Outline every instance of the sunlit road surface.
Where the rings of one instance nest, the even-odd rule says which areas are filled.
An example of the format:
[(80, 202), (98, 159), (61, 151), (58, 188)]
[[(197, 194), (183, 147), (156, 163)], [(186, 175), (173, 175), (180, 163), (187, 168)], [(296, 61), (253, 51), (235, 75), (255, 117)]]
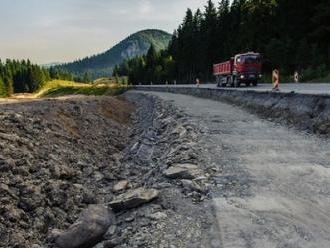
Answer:
[[(305, 94), (328, 95), (330, 95), (330, 83), (291, 83), (289, 84), (281, 84), (280, 87), (280, 92), (289, 93), (296, 92), (294, 93)], [(202, 84), (198, 87), (202, 88), (219, 89), (235, 90), (246, 91), (250, 91), (267, 92), (272, 91), (272, 85), (270, 84), (260, 84), (256, 87), (249, 87), (243, 86), (239, 88), (223, 87), (219, 88), (214, 84)], [(171, 84), (167, 85), (153, 85), (153, 87), (157, 86), (166, 87), (196, 87), (198, 86), (192, 84), (184, 85), (176, 85)], [(143, 86), (151, 86), (149, 85), (140, 85)]]
[(219, 230), (210, 235), (210, 242), (200, 247), (217, 248), (330, 248), (330, 161), (330, 141), (267, 120), (261, 119), (236, 106), (217, 101), (179, 94), (173, 94), (162, 92), (143, 92), (159, 97), (165, 101), (169, 102), (186, 114), (193, 123), (197, 123), (203, 131), (199, 137), (199, 147), (203, 152), (203, 163), (219, 168), (213, 177), (216, 187), (212, 200), (214, 205), (215, 219)]

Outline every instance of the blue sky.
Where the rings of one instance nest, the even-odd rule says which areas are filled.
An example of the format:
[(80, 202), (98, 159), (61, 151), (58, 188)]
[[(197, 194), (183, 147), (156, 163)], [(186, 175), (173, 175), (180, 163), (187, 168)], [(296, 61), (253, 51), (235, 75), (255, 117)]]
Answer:
[(61, 62), (69, 61), (106, 50), (130, 34), (146, 28), (158, 28), (172, 33), (175, 28), (180, 24), (188, 7), (193, 9), (202, 8), (206, 4), (206, 0), (0, 0), (0, 59), (9, 58), (24, 59), (29, 58), (36, 63)]

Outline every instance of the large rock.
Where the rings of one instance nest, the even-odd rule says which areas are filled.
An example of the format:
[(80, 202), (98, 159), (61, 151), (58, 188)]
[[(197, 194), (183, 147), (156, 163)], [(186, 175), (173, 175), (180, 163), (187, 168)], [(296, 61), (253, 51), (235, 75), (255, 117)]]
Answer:
[(193, 164), (178, 164), (172, 166), (164, 172), (164, 175), (169, 178), (174, 179), (194, 179), (202, 175), (203, 172), (201, 171), (197, 165)]
[(129, 182), (127, 180), (123, 180), (114, 185), (113, 190), (113, 192), (117, 192), (122, 191), (127, 189), (129, 185)]
[(86, 248), (91, 247), (100, 242), (103, 236), (107, 231), (110, 225), (115, 222), (115, 217), (113, 213), (106, 207), (102, 205), (91, 205), (85, 210), (84, 210), (78, 220), (67, 230), (56, 235), (55, 240), (57, 247), (64, 248)]
[(137, 207), (141, 205), (149, 202), (155, 199), (159, 196), (159, 192), (157, 190), (153, 189), (137, 188), (139, 189), (133, 190), (118, 196), (116, 199), (109, 203), (110, 207), (115, 211), (120, 211), (129, 209)]

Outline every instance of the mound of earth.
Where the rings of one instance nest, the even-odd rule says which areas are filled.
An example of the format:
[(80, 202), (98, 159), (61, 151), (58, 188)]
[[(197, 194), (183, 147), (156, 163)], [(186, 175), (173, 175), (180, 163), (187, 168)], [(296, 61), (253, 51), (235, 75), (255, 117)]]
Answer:
[(71, 99), (45, 100), (1, 105), (0, 118), (0, 241), (0, 247), (39, 247), (45, 245), (50, 228), (66, 229), (76, 220), (82, 210), (90, 204), (95, 204), (111, 200), (111, 183), (118, 179), (118, 174), (121, 168), (119, 162), (121, 154), (127, 143), (130, 126), (130, 116), (135, 107), (131, 104), (118, 98), (98, 97), (79, 97)]

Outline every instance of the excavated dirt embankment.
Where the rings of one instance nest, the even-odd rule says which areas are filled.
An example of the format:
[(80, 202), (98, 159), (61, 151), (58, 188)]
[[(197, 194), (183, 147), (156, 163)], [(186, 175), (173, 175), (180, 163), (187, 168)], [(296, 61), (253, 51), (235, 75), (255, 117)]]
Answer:
[(168, 102), (161, 101), (157, 98), (140, 94), (132, 94), (128, 93), (120, 97), (73, 97), (0, 104), (0, 247), (34, 248), (49, 247), (65, 248), (86, 247), (104, 248), (109, 247), (207, 247), (209, 229), (214, 229), (214, 218), (210, 208), (210, 190), (213, 184), (211, 176), (215, 169), (201, 160), (199, 144), (199, 126)]
[(82, 210), (91, 204), (96, 204), (109, 201), (112, 197), (111, 186), (116, 181), (120, 168), (120, 162), (121, 154), (127, 143), (130, 116), (134, 109), (133, 105), (119, 99), (103, 97), (77, 97), (69, 99), (26, 101), (0, 105), (0, 247), (48, 247), (47, 237), (52, 228), (66, 229), (76, 220)]
[(155, 86), (151, 87), (145, 86), (137, 86), (136, 90), (167, 92), (181, 94), (186, 94), (198, 97), (206, 98), (214, 100), (228, 102), (245, 108), (252, 112), (256, 113), (264, 118), (269, 118), (277, 120), (290, 126), (293, 126), (299, 129), (317, 134), (328, 136), (330, 135), (330, 96), (322, 95), (300, 94), (292, 93), (270, 92), (242, 91), (223, 89), (191, 88), (187, 87), (159, 87)]

